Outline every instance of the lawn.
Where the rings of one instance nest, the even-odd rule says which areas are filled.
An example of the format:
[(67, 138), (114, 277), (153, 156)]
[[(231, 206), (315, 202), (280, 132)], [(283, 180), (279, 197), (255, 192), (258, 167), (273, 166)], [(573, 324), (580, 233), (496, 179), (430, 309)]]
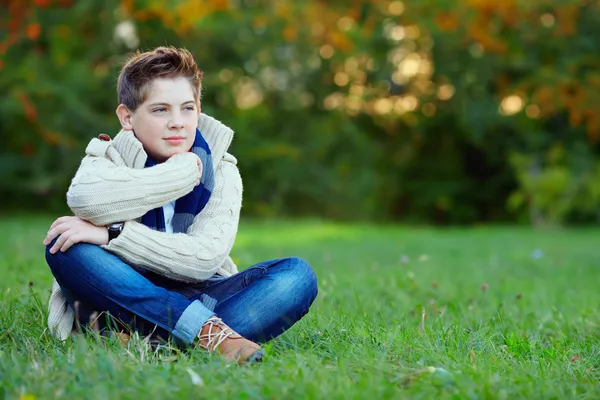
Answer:
[(293, 255), (304, 257), (314, 266), (319, 280), (319, 294), (309, 314), (289, 331), (266, 346), (267, 356), (262, 365), (247, 367), (228, 366), (200, 351), (150, 350), (139, 339), (122, 348), (116, 341), (89, 335), (62, 343), (52, 338), (45, 329), (46, 305), (51, 277), (44, 260), (41, 241), (53, 218), (12, 216), (1, 218), (0, 267), (0, 398), (135, 399), (140, 398), (275, 399), (307, 398), (322, 399), (404, 398), (501, 399), (600, 398), (600, 310), (599, 229), (575, 229), (538, 232), (527, 228), (493, 227), (442, 229), (339, 224), (311, 221), (293, 222), (243, 223), (232, 255), (241, 268), (264, 259)]

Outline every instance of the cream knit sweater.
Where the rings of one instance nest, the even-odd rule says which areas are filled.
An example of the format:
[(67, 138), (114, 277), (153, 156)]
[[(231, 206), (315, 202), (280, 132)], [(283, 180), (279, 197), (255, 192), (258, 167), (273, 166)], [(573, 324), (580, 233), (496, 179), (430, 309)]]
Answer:
[[(67, 192), (67, 202), (74, 214), (98, 226), (126, 220), (122, 233), (103, 248), (117, 255), (127, 262), (175, 280), (191, 283), (202, 281), (214, 275), (229, 276), (237, 272), (237, 268), (229, 256), (237, 233), (242, 197), (242, 183), (235, 157), (226, 152), (233, 138), (233, 131), (218, 121), (201, 113), (198, 126), (212, 151), (215, 174), (215, 185), (211, 196), (206, 206), (196, 217), (186, 233), (174, 234), (152, 230), (138, 221), (149, 210), (163, 206), (191, 192), (199, 177), (195, 156), (186, 154), (174, 157), (163, 163), (150, 168), (144, 168), (147, 156), (141, 144), (131, 131), (122, 131), (111, 141), (92, 139), (86, 149), (86, 154)], [(53, 335), (62, 340), (66, 339), (71, 332), (74, 319), (74, 311), (69, 305), (58, 283), (54, 281), (49, 302), (48, 326)]]

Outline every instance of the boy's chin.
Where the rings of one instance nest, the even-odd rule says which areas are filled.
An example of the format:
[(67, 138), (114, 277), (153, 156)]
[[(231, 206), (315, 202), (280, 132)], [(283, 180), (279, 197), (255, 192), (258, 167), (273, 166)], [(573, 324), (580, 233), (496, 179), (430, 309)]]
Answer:
[(188, 150), (186, 150), (182, 148), (183, 149), (178, 149), (167, 153), (166, 155), (165, 153), (165, 158), (167, 159), (176, 155), (188, 152)]

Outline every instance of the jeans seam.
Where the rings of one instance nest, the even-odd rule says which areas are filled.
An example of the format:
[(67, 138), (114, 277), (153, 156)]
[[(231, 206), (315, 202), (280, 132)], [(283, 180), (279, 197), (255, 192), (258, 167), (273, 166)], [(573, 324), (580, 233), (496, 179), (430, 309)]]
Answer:
[[(266, 267), (262, 267), (258, 266), (260, 267), (250, 267), (253, 269), (260, 269), (261, 271), (261, 275), (251, 283), (248, 283), (248, 277), (245, 275), (244, 274), (243, 281), (243, 288), (242, 290), (246, 289), (253, 283), (257, 280), (262, 278), (266, 272), (268, 268)], [(238, 291), (236, 294), (239, 293)]]

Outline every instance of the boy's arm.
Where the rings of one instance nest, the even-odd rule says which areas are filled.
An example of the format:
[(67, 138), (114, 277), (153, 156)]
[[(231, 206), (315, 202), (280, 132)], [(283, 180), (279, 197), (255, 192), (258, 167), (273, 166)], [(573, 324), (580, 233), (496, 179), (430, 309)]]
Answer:
[(136, 219), (144, 215), (147, 211), (164, 205), (191, 192), (200, 179), (200, 169), (198, 165), (198, 157), (192, 153), (184, 153), (172, 157), (164, 163), (149, 168), (137, 169), (117, 165), (107, 158), (89, 155), (84, 158), (69, 188), (66, 196), (68, 205), (75, 215), (98, 226), (106, 225), (111, 223)]
[(242, 199), (242, 181), (233, 156), (226, 155), (215, 170), (215, 186), (207, 205), (196, 218), (186, 233), (172, 234), (153, 230), (140, 223), (128, 220), (119, 236), (103, 247), (119, 256), (127, 262), (175, 280), (196, 282), (208, 279), (221, 267), (232, 248), (237, 232)]

